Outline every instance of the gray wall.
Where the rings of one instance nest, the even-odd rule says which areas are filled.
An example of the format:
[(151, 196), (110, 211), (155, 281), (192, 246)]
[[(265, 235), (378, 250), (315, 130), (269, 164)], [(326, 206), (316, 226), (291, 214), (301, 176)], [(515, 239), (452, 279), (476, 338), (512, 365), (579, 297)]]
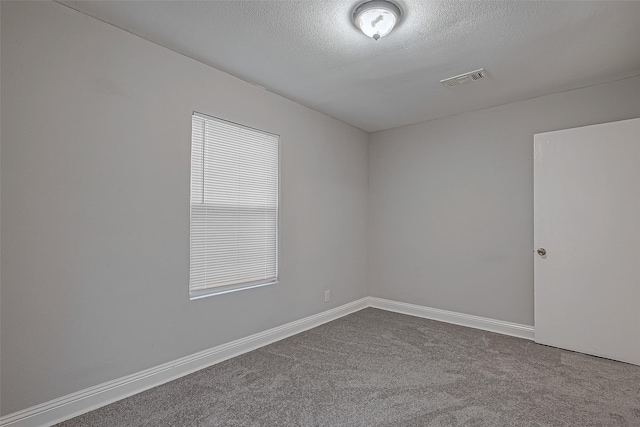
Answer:
[[(1, 328), (2, 414), (8, 413), (319, 312), (366, 296), (367, 133), (55, 3), (2, 3), (2, 85), (1, 242), (2, 285)], [(195, 110), (281, 135), (281, 284), (193, 301), (188, 299), (189, 171), (191, 112)], [(324, 289), (332, 290), (332, 302), (324, 304)]]
[(529, 325), (533, 325), (533, 139), (534, 133), (640, 117), (640, 76), (616, 82), (532, 99), (371, 134), (369, 150), (369, 292), (373, 296)]
[[(2, 135), (1, 126), (2, 121), (1, 116), (1, 83), (2, 79), (0, 74), (0, 151), (1, 153), (1, 145), (2, 147), (1, 138)], [(0, 381), (2, 376), (1, 363), (2, 346), (1, 341), (1, 332), (0, 335)], [(0, 53), (2, 40), (1, 33), (1, 24), (2, 20), (1, 18), (2, 14), (1, 13), (2, 7), (0, 7)], [(1, 284), (1, 276), (2, 278), (1, 269), (1, 243), (0, 245), (0, 292), (2, 287)], [(2, 414), (2, 391), (0, 385), (0, 414)], [(1, 203), (1, 172), (0, 170), (0, 205)], [(0, 293), (0, 308), (2, 304), (1, 292)], [(1, 52), (0, 55), (0, 70), (2, 69), (1, 64)], [(0, 316), (0, 331), (1, 329), (1, 314)], [(0, 164), (1, 166), (1, 156), (0, 152)], [(1, 229), (1, 220), (0, 222), (0, 231)]]

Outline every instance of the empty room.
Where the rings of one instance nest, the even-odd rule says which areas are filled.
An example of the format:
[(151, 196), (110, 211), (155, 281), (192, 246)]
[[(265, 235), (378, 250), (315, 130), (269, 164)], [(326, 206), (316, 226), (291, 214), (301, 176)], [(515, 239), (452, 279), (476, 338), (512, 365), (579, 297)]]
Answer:
[(640, 1), (322, 0), (135, 1), (0, 0), (0, 427), (225, 426), (382, 426), (479, 427), (640, 426)]

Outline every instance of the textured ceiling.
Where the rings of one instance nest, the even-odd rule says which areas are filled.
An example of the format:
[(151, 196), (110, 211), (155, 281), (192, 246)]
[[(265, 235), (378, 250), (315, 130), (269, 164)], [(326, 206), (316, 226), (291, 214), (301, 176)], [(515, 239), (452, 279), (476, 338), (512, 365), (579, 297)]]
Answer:
[[(405, 14), (403, 21), (390, 35), (376, 42), (359, 33), (350, 22), (350, 12), (358, 2), (342, 0), (272, 1), (192, 1), (62, 1), (66, 5), (154, 42), (368, 131), (375, 131), (640, 74), (640, 2), (480, 1), (432, 1), (406, 0), (399, 3)], [(439, 80), (482, 67), (487, 69), (489, 77), (469, 85), (445, 89)]]

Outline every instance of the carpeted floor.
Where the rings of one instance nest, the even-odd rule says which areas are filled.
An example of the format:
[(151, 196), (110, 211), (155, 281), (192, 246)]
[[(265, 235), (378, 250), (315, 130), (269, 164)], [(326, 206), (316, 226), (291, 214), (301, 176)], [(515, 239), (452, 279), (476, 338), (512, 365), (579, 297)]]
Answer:
[(58, 425), (63, 426), (409, 426), (640, 426), (640, 367), (535, 344), (531, 341), (369, 308), (107, 406)]

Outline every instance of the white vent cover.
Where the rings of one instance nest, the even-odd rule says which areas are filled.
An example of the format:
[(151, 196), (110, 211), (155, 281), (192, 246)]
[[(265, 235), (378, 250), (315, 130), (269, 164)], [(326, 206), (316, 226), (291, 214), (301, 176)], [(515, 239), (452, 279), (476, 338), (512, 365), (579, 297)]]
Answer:
[(480, 69), (470, 72), (466, 73), (456, 76), (442, 80), (441, 79), (441, 83), (446, 87), (452, 87), (461, 85), (469, 83), (486, 77), (487, 75), (485, 69)]

